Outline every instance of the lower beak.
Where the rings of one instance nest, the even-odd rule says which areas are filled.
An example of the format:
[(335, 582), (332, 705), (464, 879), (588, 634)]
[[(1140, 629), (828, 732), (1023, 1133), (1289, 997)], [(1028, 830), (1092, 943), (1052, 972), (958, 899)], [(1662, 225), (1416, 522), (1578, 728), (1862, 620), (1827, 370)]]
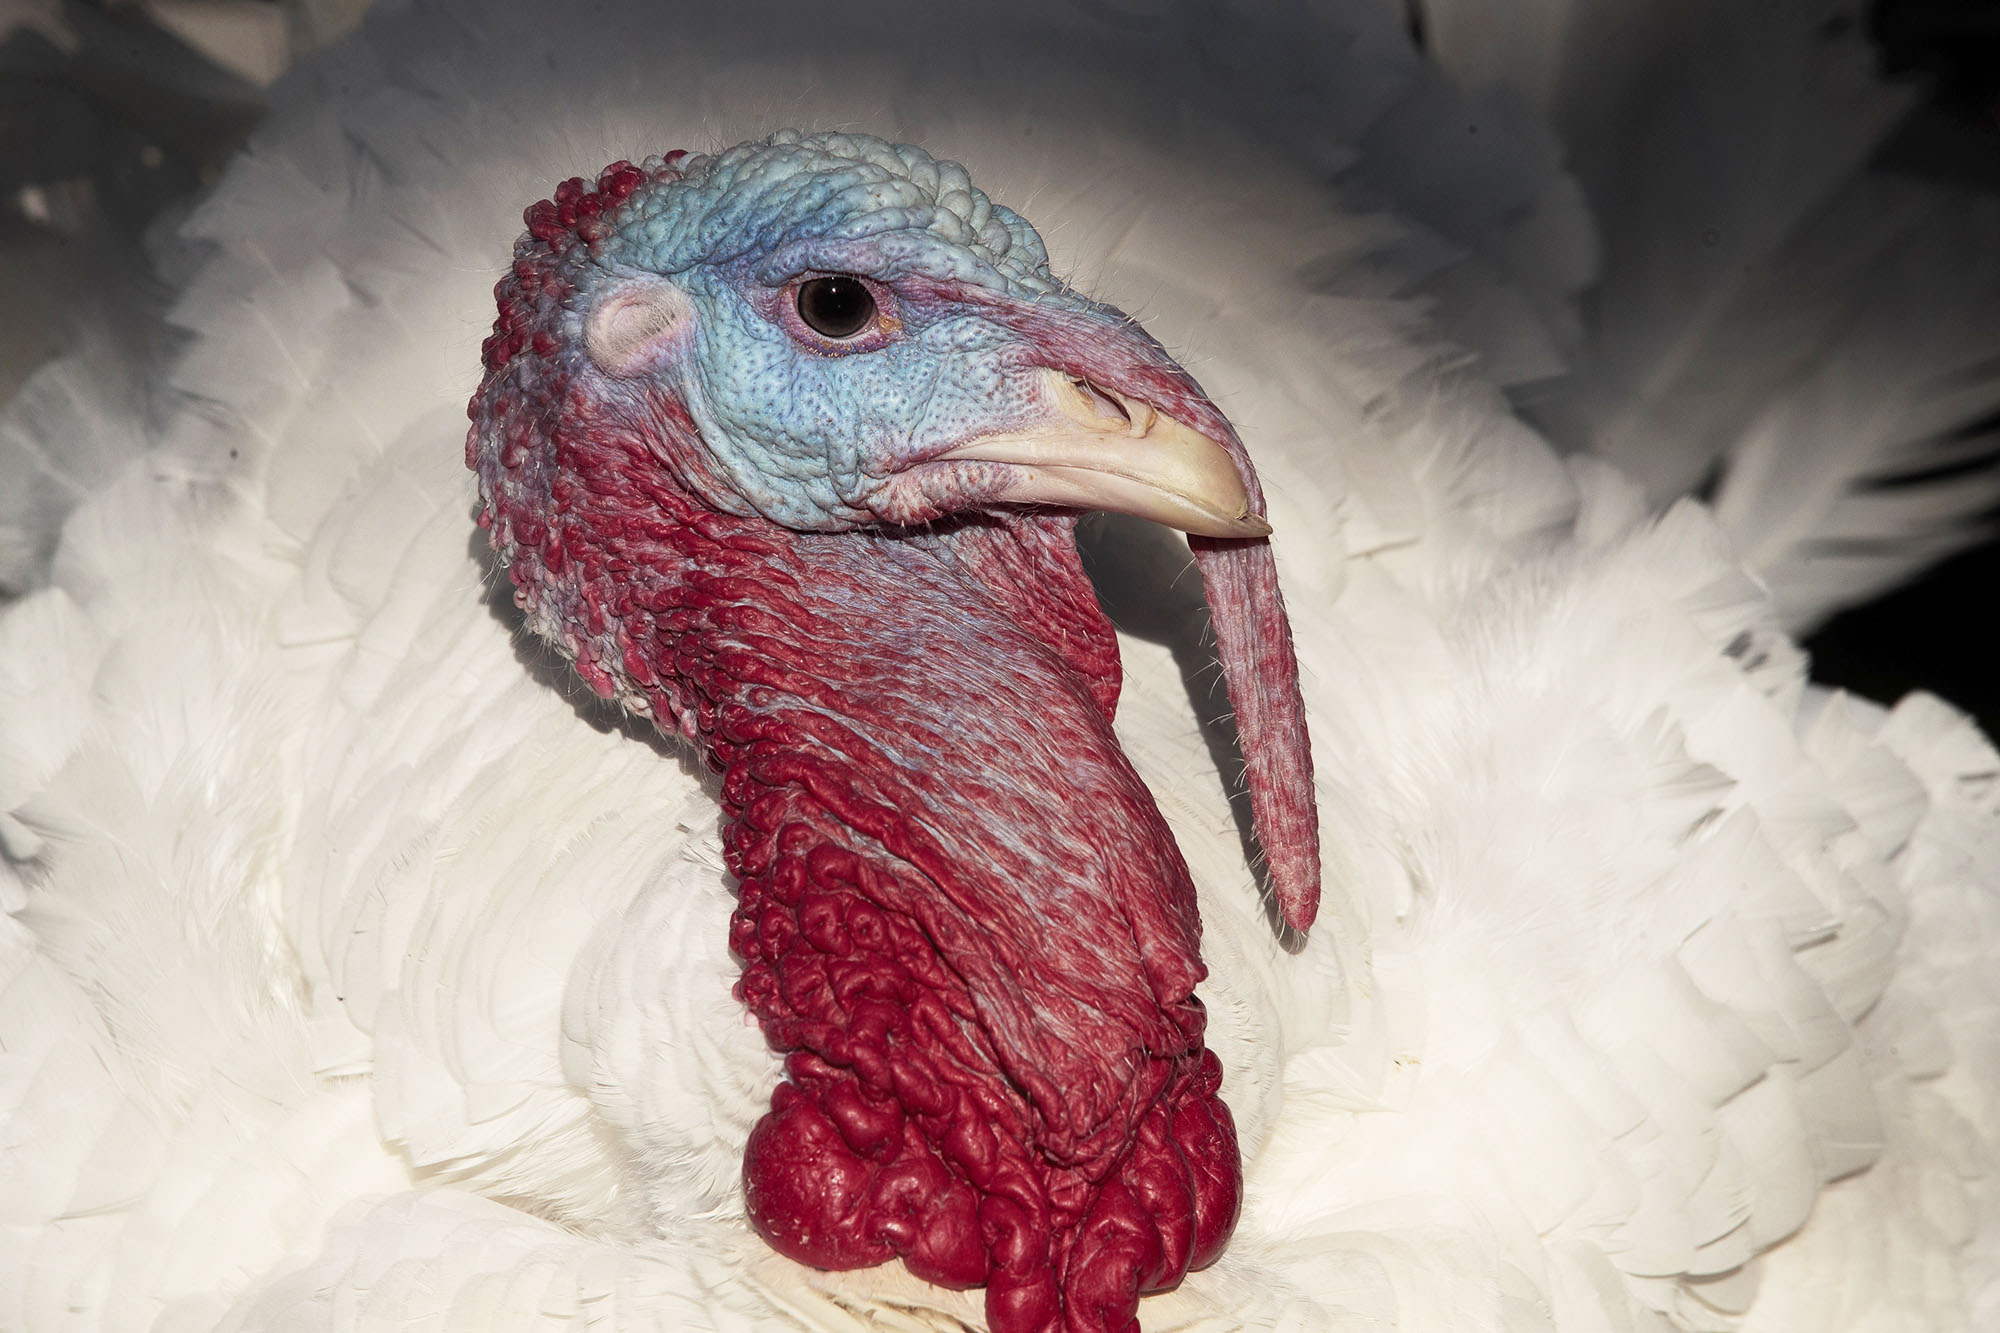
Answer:
[(1144, 403), (1052, 369), (1041, 371), (1043, 396), (1052, 409), (1047, 420), (1024, 429), (983, 436), (937, 456), (939, 460), (990, 462), (1006, 466), (1002, 488), (986, 497), (991, 501), (1045, 504), (1125, 513), (1210, 538), (1256, 538), (1270, 534), (1270, 524), (1254, 511), (1236, 464), (1221, 444)]

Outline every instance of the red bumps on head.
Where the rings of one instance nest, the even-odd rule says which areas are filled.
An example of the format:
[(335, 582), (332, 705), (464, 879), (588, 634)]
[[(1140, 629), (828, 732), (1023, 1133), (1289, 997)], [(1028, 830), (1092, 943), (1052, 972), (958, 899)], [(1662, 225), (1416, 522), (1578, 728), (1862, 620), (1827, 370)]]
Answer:
[(531, 205), (524, 211), (523, 220), (530, 235), (536, 240), (552, 248), (560, 241), (567, 229), (561, 221), (555, 204), (548, 200), (541, 200)]
[(643, 180), (643, 173), (629, 161), (621, 160), (608, 165), (599, 175), (598, 188), (601, 193), (608, 196), (615, 202), (621, 202), (628, 198)]
[(577, 202), (577, 235), (586, 242), (594, 243), (600, 240), (612, 230), (603, 218), (607, 208), (604, 196), (590, 193)]
[[(652, 171), (622, 159), (612, 163), (599, 172), (594, 182), (574, 176), (559, 183), (550, 197), (530, 205), (523, 213), (523, 223), (531, 239), (559, 256), (572, 240), (595, 241), (610, 233), (610, 217), (650, 179), (658, 184), (679, 178), (678, 164), (688, 155), (683, 149), (665, 155), (660, 168)], [(516, 274), (526, 282), (533, 269), (534, 259), (523, 256), (516, 261)]]

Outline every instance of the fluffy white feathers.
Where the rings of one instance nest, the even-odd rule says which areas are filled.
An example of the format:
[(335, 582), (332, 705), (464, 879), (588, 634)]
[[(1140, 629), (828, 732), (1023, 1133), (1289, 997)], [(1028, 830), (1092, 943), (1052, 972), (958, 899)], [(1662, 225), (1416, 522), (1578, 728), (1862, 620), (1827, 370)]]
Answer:
[[(1985, 517), (2000, 500), (1993, 421), (2000, 408), (2000, 222), (1990, 199), (1865, 169), (1872, 153), (1922, 91), (1878, 78), (1864, 7), (1841, 0), (1738, 4), (1728, 0), (1518, 0), (1418, 0), (1439, 60), (1487, 100), (1525, 99), (1554, 121), (1603, 236), (1603, 263), (1566, 374), (1522, 389), (1517, 398), (1563, 447), (1611, 458), (1662, 504), (1705, 482), (1740, 556), (1770, 585), (1785, 626), (1797, 635), (1991, 533)], [(1884, 487), (1884, 480), (1912, 476), (1923, 484)]]

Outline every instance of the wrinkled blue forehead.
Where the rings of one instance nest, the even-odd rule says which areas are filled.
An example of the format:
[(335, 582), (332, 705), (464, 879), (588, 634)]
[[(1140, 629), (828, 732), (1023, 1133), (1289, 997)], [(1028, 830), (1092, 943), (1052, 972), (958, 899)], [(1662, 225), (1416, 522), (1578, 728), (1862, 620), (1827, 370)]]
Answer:
[(808, 269), (843, 270), (865, 254), (872, 275), (891, 281), (908, 273), (967, 283), (1026, 299), (1065, 290), (1051, 277), (1046, 249), (1036, 231), (1011, 209), (992, 203), (958, 163), (938, 160), (917, 147), (861, 134), (780, 132), (766, 139), (679, 163), (682, 178), (637, 191), (618, 212), (613, 233), (592, 247), (598, 259), (669, 275), (703, 265), (747, 263), (761, 280), (778, 282)]

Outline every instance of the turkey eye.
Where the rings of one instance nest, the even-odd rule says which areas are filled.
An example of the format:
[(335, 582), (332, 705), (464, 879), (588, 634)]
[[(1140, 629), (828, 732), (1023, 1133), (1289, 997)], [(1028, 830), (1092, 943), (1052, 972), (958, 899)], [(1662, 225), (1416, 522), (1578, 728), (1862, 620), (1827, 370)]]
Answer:
[(851, 276), (835, 275), (814, 278), (802, 283), (798, 289), (797, 308), (801, 320), (814, 331), (829, 339), (842, 339), (850, 337), (867, 327), (875, 317), (877, 308), (873, 295), (862, 281)]

